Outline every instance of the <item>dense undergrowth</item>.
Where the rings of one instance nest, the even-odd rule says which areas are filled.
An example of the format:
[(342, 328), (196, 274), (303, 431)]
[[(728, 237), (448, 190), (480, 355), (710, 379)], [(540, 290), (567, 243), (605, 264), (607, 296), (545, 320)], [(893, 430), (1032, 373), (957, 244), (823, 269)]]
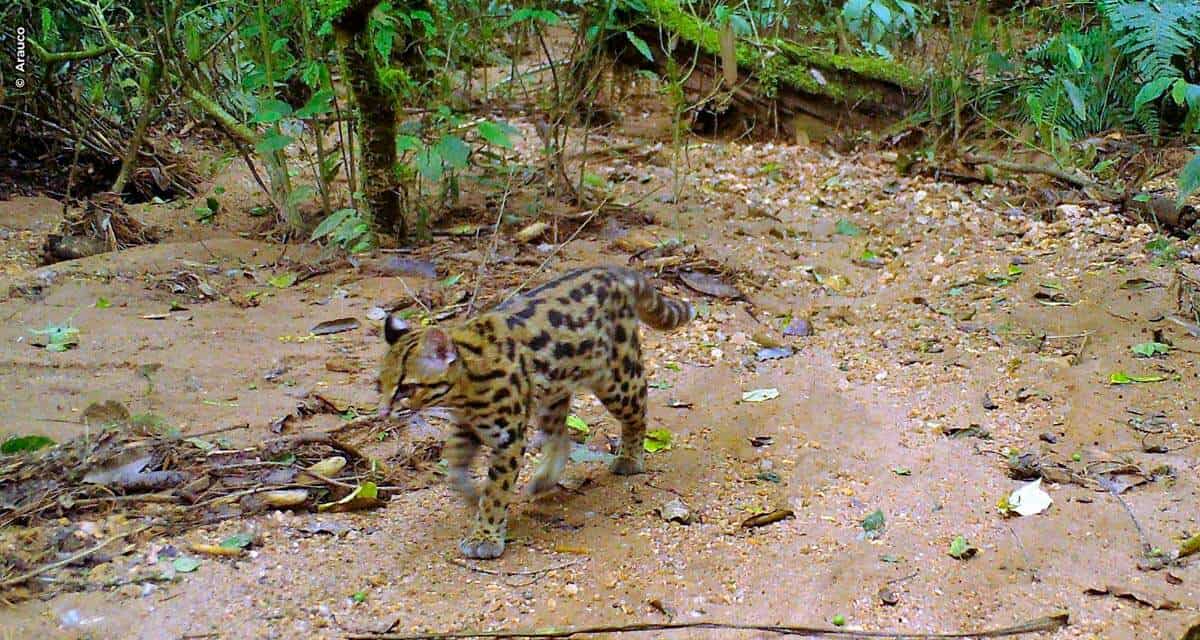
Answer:
[[(589, 127), (605, 72), (671, 55), (683, 39), (762, 79), (767, 91), (779, 81), (857, 105), (866, 93), (826, 79), (817, 61), (868, 78), (882, 78), (924, 96), (904, 124), (947, 133), (931, 145), (977, 137), (1001, 137), (1098, 181), (1112, 180), (1111, 161), (1096, 157), (1094, 138), (1112, 132), (1145, 137), (1151, 144), (1192, 145), (1200, 134), (1200, 5), (1190, 0), (998, 3), (943, 0), (746, 0), (739, 2), (652, 0), (534, 2), (331, 0), (103, 3), (92, 0), (17, 1), (1, 11), (6, 41), (27, 43), (32, 62), (22, 70), (5, 70), (2, 130), (8, 136), (64, 152), (107, 154), (121, 166), (111, 189), (129, 192), (148, 156), (181, 151), (177, 134), (194, 115), (214, 124), (228, 152), (218, 162), (244, 161), (254, 167), (265, 192), (261, 213), (277, 215), (286, 228), (356, 252), (374, 247), (377, 231), (418, 238), (465, 187), (502, 192), (515, 181), (544, 183), (546, 191), (584, 205), (586, 175), (566, 168), (562, 150), (571, 128)], [(542, 166), (521, 165), (509, 153), (518, 135), (499, 106), (516, 100), (532, 107), (538, 120)], [(683, 91), (692, 69), (673, 60), (657, 73), (643, 68), (673, 106), (682, 129), (701, 98)], [(1179, 173), (1178, 202), (1200, 186), (1200, 156)], [(192, 212), (200, 222), (217, 216), (221, 205), (210, 198)], [(646, 24), (657, 28), (658, 43), (644, 38)], [(95, 130), (112, 131), (105, 145), (95, 139)]]

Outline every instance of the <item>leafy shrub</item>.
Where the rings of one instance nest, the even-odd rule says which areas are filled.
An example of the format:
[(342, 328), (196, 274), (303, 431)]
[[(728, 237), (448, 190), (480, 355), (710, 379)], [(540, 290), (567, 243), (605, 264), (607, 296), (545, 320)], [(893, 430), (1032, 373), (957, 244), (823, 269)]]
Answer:
[(1134, 113), (1129, 107), (1136, 92), (1129, 69), (1121, 63), (1120, 57), (1113, 48), (1115, 34), (1104, 26), (1081, 32), (1070, 27), (1029, 51), (1025, 58), (1027, 80), (1021, 87), (1020, 110), (1036, 126), (1041, 137), (1052, 144), (1056, 141), (1068, 141), (1130, 123)]
[(337, 246), (351, 253), (358, 253), (369, 251), (374, 245), (374, 236), (368, 223), (355, 209), (344, 208), (334, 212), (325, 218), (312, 233), (311, 240), (326, 239), (332, 245)]
[[(1115, 43), (1116, 49), (1129, 58), (1139, 89), (1133, 103), (1133, 110), (1140, 123), (1151, 123), (1151, 133), (1158, 134), (1157, 125), (1159, 121), (1171, 122), (1168, 111), (1172, 107), (1186, 114), (1179, 125), (1184, 131), (1200, 132), (1200, 3), (1195, 0), (1158, 0), (1154, 2), (1122, 0), (1107, 0), (1100, 5), (1105, 18), (1120, 37)], [(1163, 96), (1169, 96), (1171, 103), (1154, 106)], [(1143, 115), (1145, 110), (1155, 111), (1154, 118)]]
[(847, 0), (842, 9), (841, 15), (848, 30), (859, 39), (864, 49), (876, 55), (889, 59), (893, 57), (891, 50), (899, 41), (916, 37), (922, 24), (928, 20), (922, 9), (905, 0)]

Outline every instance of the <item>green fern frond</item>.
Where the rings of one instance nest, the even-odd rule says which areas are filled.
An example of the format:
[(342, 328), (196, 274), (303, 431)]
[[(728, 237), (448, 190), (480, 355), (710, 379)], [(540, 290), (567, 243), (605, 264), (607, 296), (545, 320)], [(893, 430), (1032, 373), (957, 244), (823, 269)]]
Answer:
[(1180, 77), (1184, 75), (1184, 66), (1200, 48), (1200, 3), (1195, 0), (1159, 0), (1155, 2), (1116, 0), (1108, 0), (1101, 5), (1105, 16), (1116, 31), (1122, 34), (1115, 47), (1133, 59), (1142, 77), (1143, 82), (1162, 77)]

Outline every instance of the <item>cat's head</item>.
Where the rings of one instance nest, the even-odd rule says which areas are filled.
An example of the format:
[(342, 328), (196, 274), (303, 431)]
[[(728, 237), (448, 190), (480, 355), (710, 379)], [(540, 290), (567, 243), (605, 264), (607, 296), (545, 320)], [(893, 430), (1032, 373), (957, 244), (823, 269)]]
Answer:
[(378, 382), (380, 395), (379, 416), (386, 417), (401, 409), (416, 410), (440, 405), (445, 406), (453, 400), (454, 390), (461, 373), (461, 366), (455, 346), (446, 330), (434, 327), (411, 327), (405, 320), (391, 313), (384, 322), (384, 337), (389, 346), (381, 365)]

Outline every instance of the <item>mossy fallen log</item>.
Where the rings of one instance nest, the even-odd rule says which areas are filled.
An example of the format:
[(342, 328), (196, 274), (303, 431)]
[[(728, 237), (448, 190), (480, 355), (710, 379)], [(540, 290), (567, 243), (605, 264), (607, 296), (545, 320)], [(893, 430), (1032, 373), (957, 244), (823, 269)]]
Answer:
[[(685, 9), (676, 0), (646, 0), (647, 12), (628, 17), (631, 30), (654, 49), (653, 68), (661, 74), (666, 70), (668, 57), (680, 68), (693, 69), (683, 83), (689, 98), (705, 97), (708, 117), (717, 119), (719, 125), (751, 126), (785, 136), (801, 136), (821, 141), (836, 131), (885, 128), (895, 124), (913, 112), (924, 89), (919, 74), (903, 64), (870, 56), (840, 55), (779, 38), (736, 38), (732, 58), (736, 61), (737, 79), (731, 86), (724, 78), (721, 30)], [(633, 51), (625, 51), (617, 58), (627, 64), (636, 62)], [(669, 52), (661, 48), (673, 40), (676, 46)]]

